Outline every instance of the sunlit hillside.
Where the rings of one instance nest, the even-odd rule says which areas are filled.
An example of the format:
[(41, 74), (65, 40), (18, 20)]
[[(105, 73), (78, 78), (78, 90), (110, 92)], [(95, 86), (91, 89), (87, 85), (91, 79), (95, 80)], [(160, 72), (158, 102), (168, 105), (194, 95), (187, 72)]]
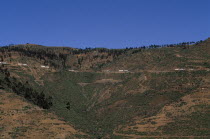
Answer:
[[(186, 138), (190, 137), (207, 138), (210, 136), (210, 51), (210, 39), (196, 42), (188, 42), (159, 46), (161, 45), (153, 45), (146, 47), (119, 49), (91, 48), (81, 49), (77, 49), (65, 47), (49, 47), (31, 44), (6, 46), (0, 48), (0, 87), (1, 91), (0, 104), (0, 137), (4, 138), (40, 137), (47, 135), (62, 138), (131, 138), (166, 138), (170, 137), (179, 138)], [(32, 123), (36, 123), (39, 127), (32, 126)], [(46, 129), (43, 133), (40, 129)], [(54, 126), (49, 128), (49, 124)], [(29, 119), (34, 116), (33, 120)]]

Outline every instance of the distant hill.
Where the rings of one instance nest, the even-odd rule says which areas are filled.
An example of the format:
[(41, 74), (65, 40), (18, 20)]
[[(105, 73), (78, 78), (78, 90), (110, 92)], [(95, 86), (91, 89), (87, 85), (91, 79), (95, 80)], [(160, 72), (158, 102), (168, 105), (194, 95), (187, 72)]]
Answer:
[[(59, 117), (66, 121), (70, 126), (74, 126), (75, 130), (82, 132), (75, 135), (66, 135), (66, 137), (84, 138), (208, 138), (210, 135), (210, 119), (209, 115), (210, 111), (210, 39), (196, 42), (184, 42), (176, 44), (143, 46), (138, 48), (115, 49), (95, 48), (77, 49), (65, 47), (49, 47), (29, 44), (23, 45), (8, 46), (0, 48), (0, 88), (7, 91), (15, 93), (23, 98), (28, 102), (35, 104), (49, 112), (53, 112)], [(66, 127), (62, 128), (66, 131)], [(88, 135), (84, 137), (84, 133)]]

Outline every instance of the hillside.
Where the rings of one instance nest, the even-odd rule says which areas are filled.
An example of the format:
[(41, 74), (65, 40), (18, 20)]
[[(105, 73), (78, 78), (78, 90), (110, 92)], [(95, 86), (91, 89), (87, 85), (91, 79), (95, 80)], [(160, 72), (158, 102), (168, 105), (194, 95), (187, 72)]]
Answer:
[[(58, 130), (56, 124), (49, 132), (53, 132), (52, 136), (58, 136), (65, 139), (59, 134), (64, 134), (69, 137), (82, 138), (156, 138), (182, 137), (185, 138), (191, 137), (206, 138), (210, 137), (210, 51), (210, 38), (204, 41), (166, 45), (162, 46), (154, 45), (139, 48), (113, 49), (96, 48), (76, 49), (65, 47), (48, 47), (30, 44), (0, 47), (0, 56), (1, 62), (7, 62), (1, 64), (0, 83), (0, 88), (7, 91), (16, 93), (19, 97), (8, 98), (8, 93), (1, 92), (1, 98), (4, 98), (5, 105), (13, 99), (20, 99), (25, 98), (24, 106), (21, 103), (21, 110), (26, 105), (39, 105), (34, 110), (43, 108), (47, 112), (53, 113), (58, 116), (54, 119), (63, 119), (59, 121), (69, 127), (63, 127), (64, 131)], [(53, 114), (43, 113), (34, 120), (38, 124), (42, 116), (47, 119)], [(23, 134), (28, 136), (28, 133), (37, 129), (32, 127)], [(8, 109), (15, 106), (18, 101), (13, 101)], [(0, 127), (0, 132), (5, 136), (9, 136), (7, 132), (2, 132)], [(2, 110), (6, 110), (7, 106), (0, 105)], [(36, 112), (28, 116), (30, 117), (36, 115)], [(0, 121), (7, 121), (7, 118)], [(15, 112), (15, 116), (20, 114)], [(16, 127), (7, 127), (11, 129)], [(48, 134), (48, 131), (42, 135)], [(50, 123), (54, 123), (53, 119)], [(24, 127), (29, 125), (22, 125)]]
[(210, 42), (210, 38), (200, 43), (191, 45), (183, 46), (167, 47), (152, 49), (142, 50), (142, 52), (140, 52), (132, 54), (127, 54), (127, 56), (122, 56), (114, 62), (107, 65), (104, 69), (114, 70), (123, 69), (128, 69), (128, 70), (137, 72), (139, 71), (148, 70), (153, 71), (151, 70), (158, 71), (164, 71), (173, 70), (177, 68), (194, 69), (198, 69), (200, 70), (209, 68), (209, 56), (210, 50), (208, 46)]
[(74, 127), (73, 127), (67, 123), (59, 119), (57, 116), (29, 103), (22, 98), (18, 96), (13, 93), (6, 92), (2, 90), (0, 90), (0, 113), (1, 117), (0, 122), (0, 138), (37, 138), (41, 139), (52, 138), (65, 138), (70, 136), (76, 138), (77, 138), (78, 135), (82, 135), (83, 137), (87, 136), (87, 135), (79, 131), (74, 129)]

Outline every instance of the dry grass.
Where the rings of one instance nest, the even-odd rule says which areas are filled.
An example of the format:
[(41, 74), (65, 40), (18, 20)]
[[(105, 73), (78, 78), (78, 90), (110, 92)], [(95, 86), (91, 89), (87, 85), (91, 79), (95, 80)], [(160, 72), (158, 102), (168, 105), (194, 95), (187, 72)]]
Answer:
[(47, 113), (42, 109), (27, 102), (25, 100), (18, 96), (12, 93), (7, 93), (3, 91), (0, 91), (0, 103), (1, 101), (0, 108), (0, 138), (28, 138), (43, 139), (52, 138), (63, 139), (67, 137), (73, 137), (74, 134), (78, 134), (83, 135), (85, 134), (75, 129), (70, 125), (63, 121), (58, 119), (55, 115), (51, 113)]
[[(158, 114), (154, 116), (145, 118), (141, 117), (135, 117), (134, 120), (135, 122), (132, 123), (132, 125), (129, 125), (124, 128), (123, 127), (123, 131), (128, 131), (130, 130), (138, 132), (148, 132), (146, 133), (159, 132), (161, 135), (162, 133), (161, 128), (159, 128), (159, 127), (167, 125), (169, 123), (174, 122), (174, 119), (176, 119), (181, 116), (188, 115), (189, 115), (194, 112), (198, 111), (198, 109), (195, 109), (197, 105), (210, 105), (210, 93), (209, 91), (207, 92), (199, 92), (189, 95), (183, 97), (180, 102), (175, 102), (169, 105), (164, 106)], [(123, 134), (115, 132), (116, 135), (120, 135), (132, 137), (166, 137), (169, 135), (155, 136), (150, 135), (146, 136), (141, 135), (143, 136), (132, 134)], [(183, 136), (173, 136), (176, 137), (185, 137)]]

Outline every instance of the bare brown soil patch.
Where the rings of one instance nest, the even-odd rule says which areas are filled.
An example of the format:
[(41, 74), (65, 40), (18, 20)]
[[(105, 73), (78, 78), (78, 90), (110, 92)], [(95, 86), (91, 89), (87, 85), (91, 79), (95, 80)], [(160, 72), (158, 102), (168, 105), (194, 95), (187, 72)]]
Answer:
[(115, 83), (122, 82), (120, 80), (108, 79), (103, 79), (95, 81), (95, 83)]
[(183, 57), (179, 54), (175, 54), (176, 57)]
[[(176, 102), (169, 105), (164, 106), (157, 115), (146, 118), (139, 117), (135, 117), (134, 120), (135, 122), (131, 125), (129, 125), (122, 129), (124, 131), (130, 131), (130, 130), (138, 132), (148, 132), (146, 133), (153, 132), (157, 132), (162, 133), (161, 129), (158, 127), (164, 126), (171, 122), (173, 122), (175, 118), (181, 116), (185, 115), (188, 115), (197, 110), (194, 106), (206, 104), (204, 105), (210, 105), (210, 92), (199, 92), (189, 95), (183, 97), (180, 102)], [(123, 135), (131, 137), (135, 137), (135, 135), (133, 134), (123, 134), (115, 132), (117, 136), (118, 135)], [(152, 136), (155, 137), (159, 137), (157, 136)], [(142, 136), (140, 137), (144, 137), (146, 136)], [(164, 137), (164, 136), (165, 135), (161, 136)], [(162, 100), (161, 98), (160, 101)]]
[(78, 83), (79, 85), (83, 87), (89, 84), (90, 83)]
[(63, 121), (58, 119), (54, 114), (50, 113), (48, 113), (44, 110), (40, 108), (29, 103), (20, 97), (12, 93), (7, 93), (1, 90), (0, 91), (0, 138), (26, 138), (45, 139), (52, 138), (63, 139), (69, 137), (75, 138), (72, 136), (76, 134), (84, 135), (85, 134), (75, 129), (70, 125)]

